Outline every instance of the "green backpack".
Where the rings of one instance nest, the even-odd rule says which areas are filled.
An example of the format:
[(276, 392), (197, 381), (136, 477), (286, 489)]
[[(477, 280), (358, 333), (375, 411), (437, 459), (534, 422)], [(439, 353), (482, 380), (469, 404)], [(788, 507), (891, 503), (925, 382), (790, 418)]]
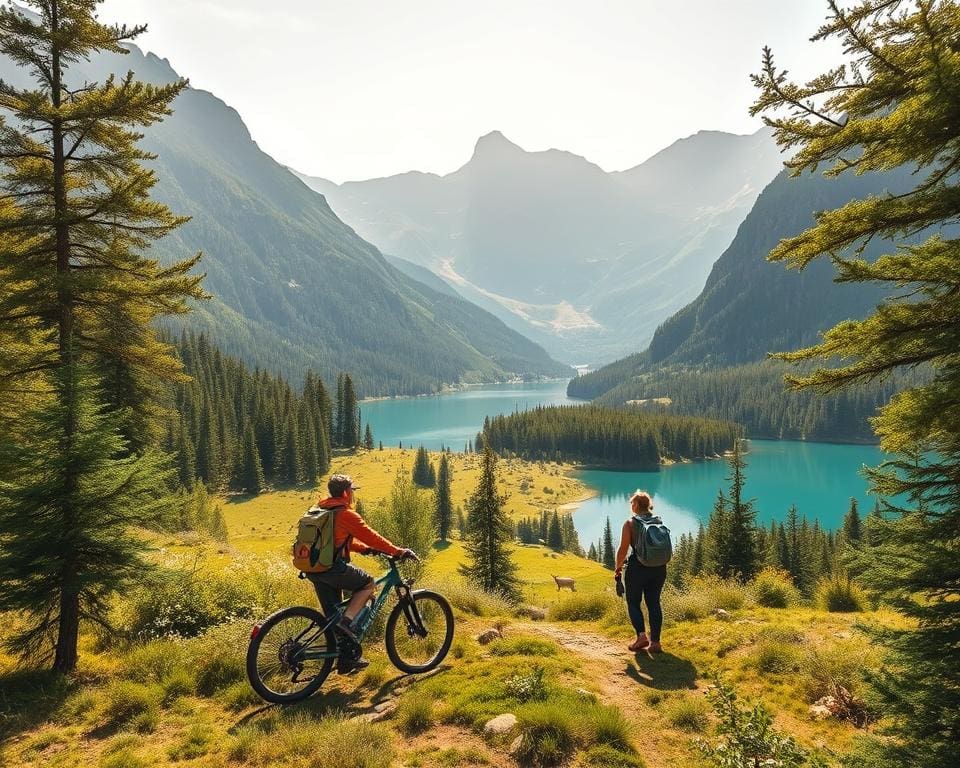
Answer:
[(334, 532), (336, 516), (342, 507), (328, 509), (320, 507), (312, 507), (299, 519), (297, 535), (292, 547), (293, 565), (303, 573), (315, 573), (327, 571), (336, 561), (340, 553), (335, 546)]
[(634, 516), (632, 520), (632, 546), (634, 555), (641, 565), (652, 567), (666, 565), (672, 557), (672, 544), (669, 530), (658, 516), (650, 516), (646, 517)]

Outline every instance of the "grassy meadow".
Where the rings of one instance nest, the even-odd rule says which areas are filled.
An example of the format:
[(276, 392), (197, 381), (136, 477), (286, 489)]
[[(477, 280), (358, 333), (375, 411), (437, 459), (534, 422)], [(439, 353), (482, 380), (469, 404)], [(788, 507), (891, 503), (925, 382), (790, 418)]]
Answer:
[[(221, 501), (229, 535), (226, 543), (168, 534), (153, 540), (158, 568), (136, 589), (115, 601), (112, 630), (85, 625), (78, 674), (66, 680), (16, 664), (10, 656), (0, 656), (0, 765), (52, 768), (140, 768), (174, 765), (220, 768), (247, 766), (383, 768), (390, 766), (706, 766), (696, 747), (698, 737), (709, 737), (716, 719), (705, 695), (719, 673), (748, 701), (761, 700), (776, 712), (776, 725), (830, 762), (859, 732), (849, 721), (811, 719), (808, 706), (840, 685), (858, 695), (863, 673), (881, 662), (857, 628), (858, 622), (890, 624), (898, 620), (888, 612), (830, 613), (788, 597), (785, 608), (767, 608), (770, 585), (739, 586), (711, 579), (665, 593), (664, 655), (630, 654), (625, 647), (631, 635), (623, 603), (613, 595), (611, 573), (594, 562), (538, 546), (517, 546), (513, 552), (525, 585), (523, 606), (513, 606), (464, 584), (456, 572), (466, 553), (458, 540), (433, 548), (421, 581), (446, 593), (454, 606), (458, 627), (451, 654), (435, 674), (409, 677), (391, 667), (376, 637), (366, 648), (371, 667), (353, 677), (331, 676), (321, 692), (305, 703), (282, 708), (261, 703), (245, 680), (243, 662), (250, 627), (256, 619), (284, 605), (316, 603), (312, 591), (288, 565), (287, 552), (296, 518), (318, 493), (313, 489), (301, 488)], [(521, 517), (586, 497), (587, 489), (567, 476), (568, 466), (501, 461), (501, 481), (511, 516)], [(356, 478), (365, 507), (372, 510), (387, 495), (398, 471), (409, 472), (415, 452), (395, 449), (338, 457), (333, 467)], [(461, 506), (477, 477), (479, 457), (453, 455), (453, 500)], [(506, 712), (517, 716), (518, 723), (503, 734), (485, 734), (485, 722)], [(577, 578), (577, 593), (558, 593), (550, 574)], [(475, 636), (497, 625), (504, 638), (482, 646)], [(0, 633), (16, 628), (16, 616), (5, 616)], [(375, 570), (374, 560), (357, 559)]]

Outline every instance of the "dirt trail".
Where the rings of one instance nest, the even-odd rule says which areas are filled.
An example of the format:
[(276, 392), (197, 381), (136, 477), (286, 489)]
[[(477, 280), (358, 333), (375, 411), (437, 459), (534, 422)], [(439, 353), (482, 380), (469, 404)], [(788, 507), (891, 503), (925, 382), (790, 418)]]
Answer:
[[(627, 650), (628, 640), (615, 639), (573, 626), (568, 626), (546, 622), (527, 622), (510, 625), (510, 631), (540, 635), (554, 641), (583, 660), (585, 669), (599, 688), (601, 699), (606, 703), (616, 705), (632, 722), (638, 718), (656, 719), (659, 714), (644, 697), (645, 692), (654, 690), (663, 691), (694, 690), (699, 687), (695, 667), (688, 661), (669, 653), (652, 655), (645, 652), (635, 654)], [(668, 768), (676, 764), (670, 758), (688, 747), (678, 734), (656, 729), (656, 734), (648, 733), (641, 739), (636, 740), (635, 747), (649, 768)]]

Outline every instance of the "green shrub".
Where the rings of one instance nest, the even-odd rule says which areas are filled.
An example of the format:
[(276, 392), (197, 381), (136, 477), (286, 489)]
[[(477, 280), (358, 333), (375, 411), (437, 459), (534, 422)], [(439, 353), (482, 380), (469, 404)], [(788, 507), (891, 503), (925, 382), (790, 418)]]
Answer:
[(831, 612), (863, 612), (869, 608), (869, 602), (865, 591), (848, 576), (840, 573), (836, 573), (823, 579), (815, 587), (814, 600), (815, 604), (822, 609)]
[(189, 760), (205, 755), (209, 750), (210, 744), (214, 736), (213, 732), (210, 727), (202, 724), (192, 724), (177, 743), (168, 748), (167, 753), (172, 761)]
[(856, 695), (862, 690), (865, 677), (869, 672), (878, 668), (880, 664), (879, 653), (862, 638), (857, 638), (819, 646), (806, 648), (801, 665), (802, 670), (805, 674), (804, 691), (806, 700), (811, 703), (826, 695), (832, 695), (838, 686), (844, 688), (852, 694)]
[(706, 728), (709, 722), (709, 705), (704, 699), (696, 696), (683, 696), (675, 699), (666, 709), (667, 720), (678, 729), (690, 732), (701, 732)]
[[(99, 719), (105, 727), (119, 727), (129, 724), (135, 719), (144, 715), (154, 718), (158, 717), (162, 691), (156, 684), (148, 685), (125, 680), (117, 680), (109, 685), (102, 693)], [(146, 724), (149, 720), (145, 720), (140, 724)]]
[(513, 698), (521, 702), (544, 701), (549, 696), (545, 680), (545, 669), (541, 666), (535, 666), (528, 671), (515, 674), (508, 678), (505, 683), (505, 692), (508, 697)]
[(766, 674), (782, 674), (799, 671), (800, 665), (800, 651), (796, 645), (775, 641), (763, 641), (758, 645), (751, 658), (752, 665), (760, 672)]
[(535, 703), (524, 706), (518, 715), (521, 730), (519, 746), (513, 755), (521, 765), (542, 768), (559, 765), (572, 755), (577, 745), (577, 713), (567, 706), (556, 703)]
[(401, 702), (396, 712), (395, 717), (398, 729), (405, 735), (412, 736), (423, 732), (429, 729), (434, 722), (433, 703), (429, 698), (415, 695), (408, 695)]
[(790, 737), (782, 735), (773, 728), (773, 718), (760, 703), (750, 707), (742, 707), (737, 701), (736, 694), (730, 686), (720, 680), (710, 695), (719, 722), (717, 730), (720, 737), (715, 745), (702, 740), (698, 743), (701, 753), (710, 765), (720, 768), (728, 768), (732, 766), (776, 766), (780, 768), (812, 768), (823, 763), (812, 760), (809, 754)]
[(730, 611), (742, 609), (747, 603), (748, 594), (741, 583), (734, 578), (724, 579), (714, 576), (702, 576), (691, 579), (686, 591), (696, 593), (702, 593), (706, 598), (711, 611), (717, 608), (721, 608)]
[(599, 744), (590, 748), (584, 755), (584, 763), (589, 766), (594, 766), (598, 768), (645, 768), (645, 764), (640, 757), (634, 754), (622, 751), (604, 744)]
[(210, 629), (200, 637), (188, 641), (189, 656), (196, 675), (197, 690), (201, 695), (210, 696), (217, 691), (245, 678), (246, 673), (244, 656), (249, 636), (249, 625), (245, 622), (235, 622)]
[(558, 651), (557, 645), (550, 641), (528, 636), (522, 636), (498, 640), (489, 645), (489, 652), (495, 656), (509, 656), (513, 655), (543, 657), (556, 655)]
[(226, 750), (228, 761), (251, 765), (256, 749), (263, 738), (263, 733), (253, 725), (242, 725), (231, 735)]
[(785, 572), (777, 569), (767, 568), (759, 573), (752, 584), (753, 595), (758, 605), (771, 608), (787, 608), (796, 604), (800, 601), (800, 594), (789, 575)]
[(596, 621), (615, 608), (614, 604), (620, 601), (613, 594), (602, 592), (589, 593), (585, 592), (575, 594), (562, 600), (550, 608), (550, 616), (553, 620), (562, 621)]

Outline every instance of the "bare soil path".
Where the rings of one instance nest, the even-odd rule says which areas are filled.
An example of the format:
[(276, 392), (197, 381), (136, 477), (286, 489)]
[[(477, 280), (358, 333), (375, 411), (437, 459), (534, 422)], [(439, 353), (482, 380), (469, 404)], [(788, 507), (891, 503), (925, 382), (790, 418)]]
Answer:
[(664, 692), (702, 689), (705, 685), (697, 679), (697, 670), (691, 662), (668, 652), (658, 654), (634, 653), (626, 649), (629, 640), (614, 639), (575, 625), (566, 625), (548, 622), (527, 622), (510, 625), (510, 631), (539, 635), (552, 640), (581, 659), (588, 677), (594, 682), (604, 703), (616, 705), (632, 723), (638, 724), (635, 746), (648, 768), (669, 768), (676, 765), (677, 754), (689, 753), (691, 747), (690, 738), (669, 727), (660, 727), (661, 715), (650, 702), (657, 697), (656, 691)]

